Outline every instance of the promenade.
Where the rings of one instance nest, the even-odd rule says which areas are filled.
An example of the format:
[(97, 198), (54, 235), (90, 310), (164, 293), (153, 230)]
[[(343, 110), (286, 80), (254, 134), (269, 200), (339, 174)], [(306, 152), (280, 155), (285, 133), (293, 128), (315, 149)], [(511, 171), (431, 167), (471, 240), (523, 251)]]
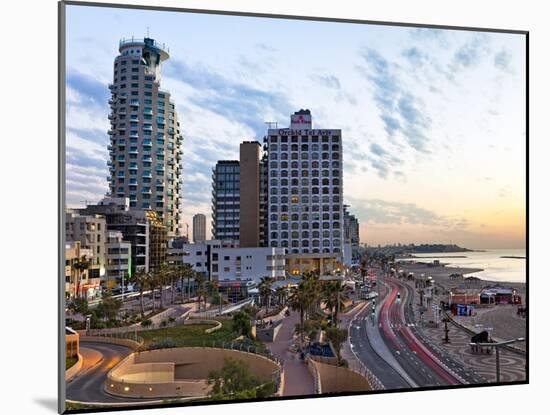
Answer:
[(295, 326), (300, 322), (299, 312), (291, 312), (289, 316), (283, 319), (277, 336), (274, 342), (266, 343), (267, 348), (284, 364), (284, 383), (283, 396), (310, 395), (315, 394), (314, 380), (309, 371), (305, 362), (300, 359), (299, 353), (292, 353), (289, 348), (293, 342), (293, 334)]

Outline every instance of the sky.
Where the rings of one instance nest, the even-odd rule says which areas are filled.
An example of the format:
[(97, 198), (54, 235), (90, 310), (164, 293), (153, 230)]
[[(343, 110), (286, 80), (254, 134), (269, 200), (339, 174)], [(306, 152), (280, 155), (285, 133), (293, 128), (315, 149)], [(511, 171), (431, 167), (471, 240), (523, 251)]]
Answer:
[(268, 122), (277, 122), (280, 128), (288, 127), (290, 114), (305, 107), (311, 110), (314, 128), (342, 129), (344, 172), (344, 201), (360, 221), (360, 242), (371, 245), (397, 243), (453, 243), (470, 248), (525, 248), (526, 231), (526, 107), (525, 36), (515, 34), (308, 21), (122, 9), (69, 5), (67, 9), (67, 90), (66, 178), (67, 206), (75, 207), (100, 200), (108, 190), (107, 182), (109, 89), (120, 38), (149, 36), (169, 47), (170, 57), (162, 66), (161, 87), (170, 91), (175, 102), (184, 138), (183, 175), (183, 220), (192, 231), (192, 217), (196, 212), (211, 216), (211, 171), (218, 159), (238, 159), (240, 141), (264, 139)]

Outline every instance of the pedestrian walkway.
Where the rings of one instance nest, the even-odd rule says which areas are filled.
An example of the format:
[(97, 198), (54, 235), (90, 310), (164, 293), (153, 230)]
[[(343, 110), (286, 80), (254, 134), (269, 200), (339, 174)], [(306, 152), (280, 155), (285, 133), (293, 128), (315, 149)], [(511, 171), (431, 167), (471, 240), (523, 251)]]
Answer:
[(274, 342), (266, 343), (266, 345), (273, 355), (283, 362), (284, 366), (284, 383), (283, 396), (307, 395), (311, 395), (315, 393), (314, 380), (309, 371), (305, 362), (300, 359), (299, 353), (292, 353), (289, 349), (293, 340), (293, 334), (295, 326), (300, 322), (299, 313), (295, 312), (291, 312), (289, 317), (282, 320), (281, 327)]

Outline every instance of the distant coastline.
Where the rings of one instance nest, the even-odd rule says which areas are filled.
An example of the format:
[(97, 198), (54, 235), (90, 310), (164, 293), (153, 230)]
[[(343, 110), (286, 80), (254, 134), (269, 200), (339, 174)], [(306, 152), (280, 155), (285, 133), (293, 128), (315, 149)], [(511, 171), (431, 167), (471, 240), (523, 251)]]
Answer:
[(524, 256), (500, 256), (500, 258), (511, 259), (526, 259), (526, 257)]

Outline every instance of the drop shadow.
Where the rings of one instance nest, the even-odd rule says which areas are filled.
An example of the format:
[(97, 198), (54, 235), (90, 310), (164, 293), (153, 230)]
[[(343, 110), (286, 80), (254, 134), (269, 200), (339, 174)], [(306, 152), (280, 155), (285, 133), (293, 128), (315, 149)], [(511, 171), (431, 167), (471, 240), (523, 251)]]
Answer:
[(42, 398), (34, 398), (34, 402), (54, 413), (57, 413), (58, 409), (58, 403), (57, 399), (53, 398), (44, 398), (40, 397)]

